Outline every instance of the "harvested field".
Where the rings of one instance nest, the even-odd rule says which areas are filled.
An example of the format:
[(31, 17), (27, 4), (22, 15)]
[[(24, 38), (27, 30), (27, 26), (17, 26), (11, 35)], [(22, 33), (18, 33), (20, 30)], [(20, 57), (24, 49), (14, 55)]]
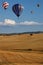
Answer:
[(43, 65), (43, 34), (33, 34), (31, 37), (30, 34), (20, 34), (22, 35), (18, 35), (6, 36), (0, 36), (0, 65)]

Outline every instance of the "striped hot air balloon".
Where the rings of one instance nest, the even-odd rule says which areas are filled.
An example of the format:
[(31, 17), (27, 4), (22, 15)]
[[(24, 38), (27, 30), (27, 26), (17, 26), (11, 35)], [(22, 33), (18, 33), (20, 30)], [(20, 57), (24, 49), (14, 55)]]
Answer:
[(24, 8), (21, 4), (14, 4), (12, 7), (13, 12), (15, 13), (18, 18), (21, 14)]
[(4, 2), (2, 5), (3, 8), (6, 9), (8, 8), (9, 4), (8, 2)]

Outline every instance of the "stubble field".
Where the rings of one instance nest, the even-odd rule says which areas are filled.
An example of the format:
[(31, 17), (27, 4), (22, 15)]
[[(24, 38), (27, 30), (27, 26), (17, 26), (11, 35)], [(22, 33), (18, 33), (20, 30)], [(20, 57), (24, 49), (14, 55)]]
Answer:
[(43, 65), (43, 34), (39, 33), (41, 34), (33, 34), (32, 36), (29, 34), (23, 34), (17, 35), (5, 36), (1, 35), (3, 36), (0, 36), (0, 65)]

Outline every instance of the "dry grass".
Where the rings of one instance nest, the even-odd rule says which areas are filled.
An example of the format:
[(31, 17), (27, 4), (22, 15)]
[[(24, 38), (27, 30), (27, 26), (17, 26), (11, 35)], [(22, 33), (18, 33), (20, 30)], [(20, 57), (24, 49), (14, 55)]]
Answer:
[(42, 65), (43, 63), (43, 54), (41, 53), (42, 54), (31, 52), (33, 53), (23, 52), (16, 52), (4, 51), (0, 51), (0, 63), (3, 64), (7, 64), (7, 65), (11, 64), (14, 65), (12, 64), (17, 65), (23, 65), (21, 64), (25, 65), (29, 65), (28, 64), (32, 65), (33, 64), (37, 64)]
[(31, 36), (28, 34), (21, 34), (23, 35), (19, 35), (5, 36), (0, 36), (0, 65), (43, 65), (43, 34), (34, 34)]
[(19, 35), (7, 36), (0, 36), (0, 49), (9, 49), (7, 50), (12, 49), (10, 50), (15, 49), (28, 49), (41, 50), (43, 49), (43, 34), (33, 34), (33, 36), (31, 36), (28, 34), (21, 34), (23, 35)]

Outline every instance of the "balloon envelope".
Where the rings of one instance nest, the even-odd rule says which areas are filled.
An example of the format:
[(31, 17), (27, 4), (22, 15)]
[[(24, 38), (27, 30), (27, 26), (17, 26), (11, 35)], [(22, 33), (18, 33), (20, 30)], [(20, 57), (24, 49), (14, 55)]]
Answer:
[(20, 16), (24, 8), (23, 7), (21, 4), (16, 4), (12, 6), (12, 9), (13, 11), (16, 15), (18, 18)]
[(37, 4), (37, 7), (40, 7), (40, 4)]
[(34, 11), (30, 11), (31, 14), (34, 14)]
[(9, 4), (8, 2), (4, 2), (2, 5), (3, 8), (6, 9), (8, 8)]

